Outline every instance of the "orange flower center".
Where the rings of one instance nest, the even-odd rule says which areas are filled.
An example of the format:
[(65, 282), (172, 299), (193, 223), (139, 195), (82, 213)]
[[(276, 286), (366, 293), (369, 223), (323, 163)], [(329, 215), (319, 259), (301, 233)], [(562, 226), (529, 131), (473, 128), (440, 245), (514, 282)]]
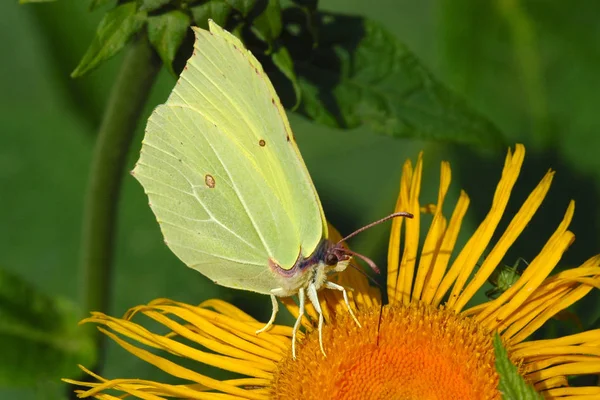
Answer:
[(319, 350), (318, 332), (313, 331), (299, 344), (296, 361), (288, 358), (281, 363), (274, 379), (272, 397), (276, 399), (357, 399), (414, 400), (499, 399), (501, 394), (497, 390), (498, 378), (494, 365), (495, 357), (490, 334), (470, 319), (459, 316), (453, 312), (423, 305), (413, 306), (386, 306), (382, 309), (376, 308), (357, 315), (363, 327), (359, 328), (348, 315), (341, 314), (323, 329), (323, 339), (327, 358)]

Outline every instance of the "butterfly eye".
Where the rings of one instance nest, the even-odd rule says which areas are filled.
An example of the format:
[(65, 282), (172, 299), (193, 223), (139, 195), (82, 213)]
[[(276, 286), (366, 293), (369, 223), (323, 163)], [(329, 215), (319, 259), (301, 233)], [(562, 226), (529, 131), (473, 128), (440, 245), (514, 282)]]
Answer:
[(327, 253), (325, 257), (325, 261), (326, 265), (332, 266), (337, 264), (339, 261), (338, 257), (333, 253)]

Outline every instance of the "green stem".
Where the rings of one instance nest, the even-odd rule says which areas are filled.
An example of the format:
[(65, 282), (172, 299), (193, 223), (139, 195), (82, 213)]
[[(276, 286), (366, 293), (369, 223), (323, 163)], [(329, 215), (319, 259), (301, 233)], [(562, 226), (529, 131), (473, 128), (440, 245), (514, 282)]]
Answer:
[[(136, 128), (149, 94), (161, 65), (159, 58), (156, 56), (145, 35), (139, 35), (129, 45), (110, 95), (100, 127), (93, 154), (89, 181), (86, 195), (83, 222), (81, 266), (83, 281), (83, 310), (86, 314), (92, 311), (107, 311), (109, 300), (114, 241), (116, 233), (117, 215), (120, 189), (128, 153)], [(89, 323), (90, 335), (94, 335), (98, 354), (97, 370), (103, 361), (103, 339), (96, 327)]]

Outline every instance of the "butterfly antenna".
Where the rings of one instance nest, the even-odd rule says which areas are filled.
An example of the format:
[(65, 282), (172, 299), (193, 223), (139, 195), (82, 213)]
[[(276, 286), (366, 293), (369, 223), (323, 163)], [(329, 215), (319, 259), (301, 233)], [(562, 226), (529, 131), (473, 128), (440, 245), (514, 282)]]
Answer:
[(399, 217), (413, 218), (413, 214), (406, 212), (396, 212), (378, 220), (371, 223), (358, 229), (352, 233), (341, 239), (337, 244), (339, 244), (356, 235), (370, 228), (386, 221), (394, 218)]
[(382, 301), (381, 303), (379, 313), (378, 324), (377, 329), (376, 342), (376, 346), (379, 346), (380, 332), (381, 321), (382, 321), (383, 308), (384, 306)]

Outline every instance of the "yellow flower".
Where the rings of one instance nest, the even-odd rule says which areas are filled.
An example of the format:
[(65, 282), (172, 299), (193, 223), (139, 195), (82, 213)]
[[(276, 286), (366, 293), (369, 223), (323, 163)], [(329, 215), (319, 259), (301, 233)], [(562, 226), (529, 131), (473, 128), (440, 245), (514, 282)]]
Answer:
[[(496, 299), (468, 308), (467, 303), (484, 284), (536, 212), (550, 187), (554, 173), (549, 171), (529, 196), (496, 243), (491, 243), (521, 169), (525, 151), (520, 144), (509, 153), (488, 214), (462, 249), (455, 248), (462, 221), (470, 204), (466, 192), (461, 193), (449, 219), (443, 211), (451, 177), (449, 163), (442, 163), (440, 189), (435, 205), (419, 204), (422, 169), (421, 156), (414, 167), (409, 160), (404, 165), (396, 211), (410, 211), (416, 216), (413, 220), (394, 219), (388, 254), (387, 296), (390, 302), (382, 307), (381, 294), (358, 271), (350, 269), (334, 277), (338, 283), (351, 288), (350, 301), (363, 328), (353, 322), (346, 309), (340, 292), (328, 290), (320, 291), (321, 303), (327, 323), (322, 333), (327, 358), (321, 354), (315, 327), (317, 313), (309, 304), (303, 324), (306, 331), (297, 349), (297, 360), (292, 360), (290, 351), (292, 327), (278, 325), (259, 335), (254, 334), (263, 324), (230, 304), (219, 300), (210, 300), (196, 306), (160, 299), (132, 309), (121, 319), (95, 313), (85, 321), (100, 324), (99, 329), (128, 351), (180, 380), (181, 384), (175, 385), (137, 379), (105, 379), (86, 370), (98, 380), (93, 383), (67, 381), (86, 388), (78, 391), (79, 396), (113, 400), (115, 391), (145, 399), (177, 398), (210, 399), (500, 399), (491, 332), (499, 332), (511, 358), (527, 381), (546, 398), (600, 399), (600, 387), (569, 387), (567, 376), (600, 373), (600, 329), (554, 339), (524, 341), (549, 319), (600, 285), (600, 256), (593, 257), (578, 267), (549, 275), (575, 237), (568, 229), (574, 210), (574, 202), (570, 203), (561, 223), (516, 282)], [(168, 359), (166, 354), (235, 373), (242, 377), (228, 380), (217, 380)], [(140, 313), (168, 328), (169, 334), (155, 333), (132, 321)], [(434, 214), (423, 244), (419, 246), (421, 224), (419, 211)], [(283, 299), (292, 315), (298, 316), (298, 308), (291, 299)]]

